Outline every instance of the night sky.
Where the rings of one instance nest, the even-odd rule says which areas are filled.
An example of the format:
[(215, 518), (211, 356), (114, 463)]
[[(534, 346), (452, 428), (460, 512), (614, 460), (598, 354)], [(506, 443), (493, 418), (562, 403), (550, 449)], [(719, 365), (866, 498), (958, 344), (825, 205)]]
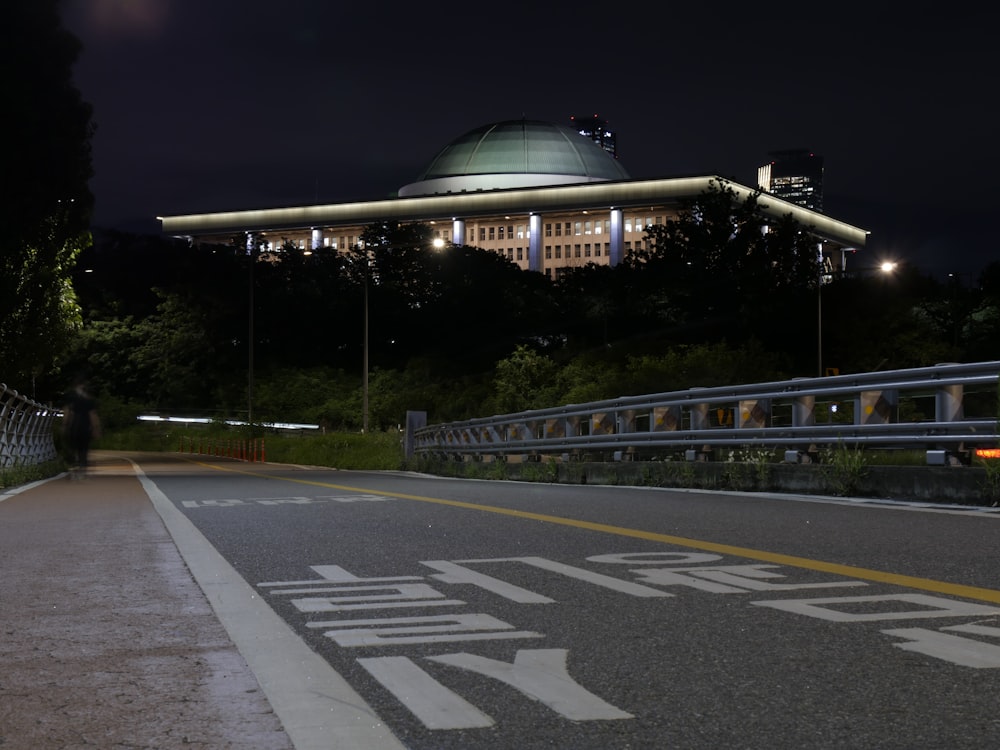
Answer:
[(524, 117), (568, 125), (570, 116), (600, 114), (618, 134), (619, 158), (635, 179), (713, 173), (753, 186), (757, 168), (774, 149), (808, 148), (825, 157), (826, 213), (873, 232), (860, 266), (891, 257), (931, 273), (975, 274), (1000, 256), (995, 225), (998, 191), (996, 34), (1000, 12), (989, 4), (904, 6), (908, 12), (884, 10), (879, 3), (839, 3), (826, 16), (800, 2), (566, 3), (347, 3), (328, 0), (63, 0), (65, 24), (85, 45), (74, 76), (84, 98), (94, 106), (95, 226), (156, 233), (160, 215), (383, 198), (415, 179), (439, 149), (457, 136), (484, 123)]

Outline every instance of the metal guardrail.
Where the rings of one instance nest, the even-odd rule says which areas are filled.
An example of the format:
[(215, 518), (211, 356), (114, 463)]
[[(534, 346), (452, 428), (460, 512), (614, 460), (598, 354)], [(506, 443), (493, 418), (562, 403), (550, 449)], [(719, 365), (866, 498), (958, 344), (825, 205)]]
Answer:
[(687, 459), (702, 458), (716, 450), (749, 446), (782, 447), (804, 453), (823, 445), (872, 446), (959, 450), (1000, 444), (997, 410), (997, 389), (1000, 361), (966, 364), (944, 364), (932, 367), (686, 390), (619, 398), (422, 427), (413, 430), (413, 453), (461, 457), (557, 456), (566, 461), (575, 456), (612, 453), (615, 459), (650, 457), (683, 451)]
[(30, 400), (0, 382), (0, 469), (21, 466), (33, 465), (56, 459), (57, 453), (54, 442), (54, 423), (61, 415), (59, 411)]

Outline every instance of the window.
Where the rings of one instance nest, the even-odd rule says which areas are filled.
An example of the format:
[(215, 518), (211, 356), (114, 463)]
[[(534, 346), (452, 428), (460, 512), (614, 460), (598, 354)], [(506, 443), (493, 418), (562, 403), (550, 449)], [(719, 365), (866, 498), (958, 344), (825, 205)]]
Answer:
[(589, 243), (585, 243), (584, 246), (584, 257), (591, 257), (592, 250), (591, 248), (591, 244)]
[(552, 235), (552, 224), (550, 223), (546, 223), (545, 226), (545, 236), (547, 237), (551, 237)]
[(489, 235), (488, 239), (492, 242), (495, 238), (495, 228), (491, 226), (488, 230)]
[(505, 227), (501, 225), (498, 229), (498, 240), (504, 240), (505, 238)]
[(517, 260), (519, 261), (523, 260), (523, 248), (518, 247), (520, 248), (517, 248)]
[(562, 246), (560, 245), (556, 245), (555, 248), (555, 258), (557, 259), (561, 259), (562, 255)]
[(574, 223), (574, 229), (575, 235), (581, 235), (582, 233), (582, 222), (578, 222), (580, 221)]
[(545, 258), (547, 259), (551, 259), (552, 257), (552, 248), (550, 245), (546, 245), (545, 248)]
[(588, 220), (584, 222), (584, 232), (587, 236), (593, 234), (592, 221)]
[(581, 245), (579, 244), (575, 244), (574, 247), (574, 257), (579, 258), (581, 257)]
[(486, 239), (486, 228), (484, 227), (480, 227), (479, 230), (479, 240), (481, 241), (485, 241)]
[(555, 226), (555, 236), (562, 236), (562, 223), (556, 223)]
[(526, 235), (525, 229), (525, 225), (517, 225), (517, 239), (524, 239)]

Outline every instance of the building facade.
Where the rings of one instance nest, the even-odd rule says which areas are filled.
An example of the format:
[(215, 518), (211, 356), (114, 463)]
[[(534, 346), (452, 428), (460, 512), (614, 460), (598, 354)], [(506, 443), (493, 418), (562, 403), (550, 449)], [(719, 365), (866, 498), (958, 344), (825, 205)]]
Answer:
[(816, 212), (823, 212), (823, 185), (824, 163), (823, 157), (817, 155), (806, 149), (787, 150), (770, 152), (773, 159), (758, 168), (758, 184), (762, 190), (791, 203), (802, 206)]

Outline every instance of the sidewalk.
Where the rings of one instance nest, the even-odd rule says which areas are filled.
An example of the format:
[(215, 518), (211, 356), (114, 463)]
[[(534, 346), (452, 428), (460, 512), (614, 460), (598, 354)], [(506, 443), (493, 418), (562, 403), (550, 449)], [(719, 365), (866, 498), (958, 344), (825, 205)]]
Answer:
[(127, 460), (100, 452), (89, 477), (78, 482), (58, 477), (12, 494), (0, 494), (0, 749), (20, 750), (150, 748), (287, 750), (293, 746), (255, 679), (191, 575)]

